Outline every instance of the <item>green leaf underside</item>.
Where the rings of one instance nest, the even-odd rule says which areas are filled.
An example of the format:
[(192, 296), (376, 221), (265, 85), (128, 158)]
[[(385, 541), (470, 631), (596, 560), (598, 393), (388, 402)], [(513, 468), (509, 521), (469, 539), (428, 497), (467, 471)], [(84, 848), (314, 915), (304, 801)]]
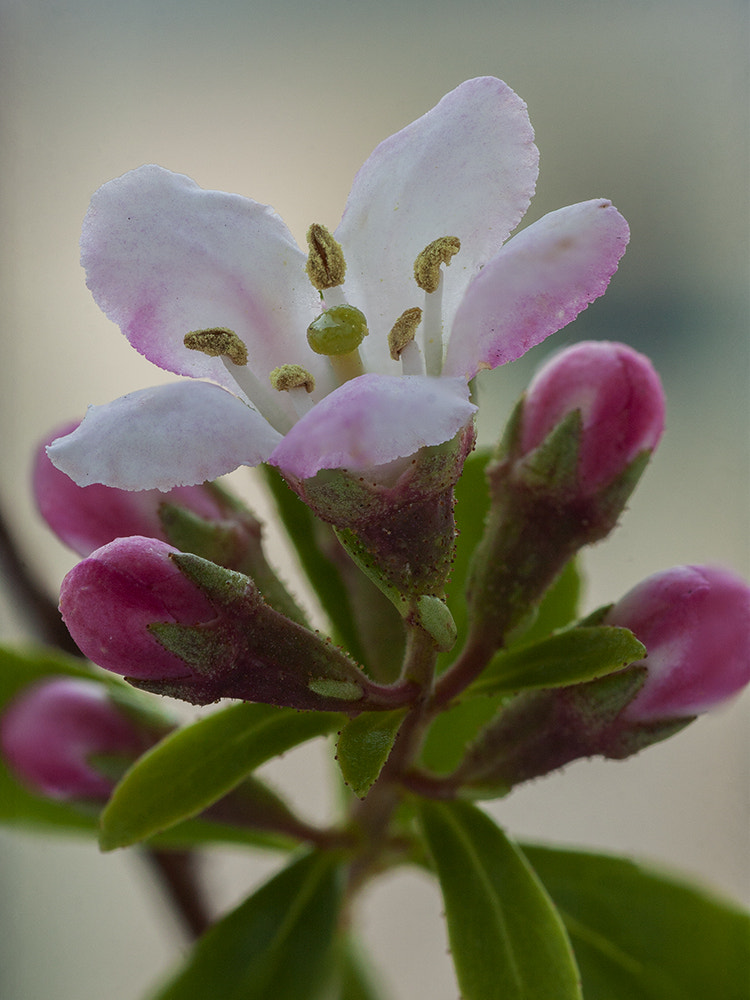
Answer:
[(209, 930), (195, 947), (186, 966), (166, 988), (154, 995), (154, 1000), (303, 1000), (315, 997), (331, 970), (334, 937), (343, 886), (335, 855), (311, 853), (293, 862)]
[(746, 1000), (750, 994), (750, 916), (738, 908), (692, 887), (625, 859), (596, 854), (537, 847), (524, 847), (524, 852), (557, 905), (570, 935), (582, 975), (585, 1000)]
[(367, 662), (365, 652), (362, 648), (357, 630), (354, 623), (355, 618), (345, 583), (335, 565), (323, 552), (317, 541), (320, 524), (310, 510), (292, 491), (273, 467), (264, 464), (263, 469), (267, 484), (275, 502), (279, 515), (294, 546), (303, 569), (333, 627), (337, 641), (341, 642), (359, 663)]
[(470, 1000), (582, 1000), (576, 966), (564, 927), (548, 895), (521, 853), (485, 813), (467, 802), (423, 802), (418, 806), (428, 847), (436, 868), (444, 899), (450, 944), (463, 999)]
[(363, 713), (347, 723), (341, 732), (337, 744), (337, 761), (345, 782), (357, 796), (364, 797), (377, 778), (389, 755), (401, 724), (408, 709), (399, 709), (388, 712), (375, 712)]
[(642, 658), (646, 652), (645, 648), (628, 629), (609, 626), (571, 628), (534, 643), (498, 653), (470, 690), (471, 695), (486, 695), (507, 694), (522, 690), (566, 686), (599, 678)]
[(100, 844), (103, 850), (130, 845), (167, 829), (181, 820), (193, 817), (225, 795), (261, 764), (296, 745), (329, 732), (340, 725), (342, 717), (334, 713), (304, 713), (291, 709), (258, 704), (239, 703), (211, 714), (169, 736), (136, 762), (117, 787), (101, 818)]

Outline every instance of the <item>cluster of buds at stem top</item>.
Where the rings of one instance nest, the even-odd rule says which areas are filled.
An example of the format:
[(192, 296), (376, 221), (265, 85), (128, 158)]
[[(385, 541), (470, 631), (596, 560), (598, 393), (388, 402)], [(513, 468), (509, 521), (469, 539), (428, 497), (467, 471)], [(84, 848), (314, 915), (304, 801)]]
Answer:
[(506, 705), (472, 745), (458, 770), (444, 782), (443, 794), (460, 789), (466, 794), (502, 794), (520, 782), (546, 774), (576, 759), (597, 755), (620, 760), (679, 731), (699, 714), (724, 703), (750, 683), (750, 585), (726, 569), (708, 566), (680, 566), (654, 575), (639, 584), (603, 614), (598, 623), (629, 628), (646, 647), (647, 656), (617, 672), (594, 681), (563, 688), (523, 693)]
[(288, 616), (304, 624), (305, 616), (266, 561), (262, 546), (262, 525), (246, 507), (215, 483), (176, 487), (166, 493), (158, 490), (129, 491), (98, 484), (81, 487), (52, 464), (46, 452), (46, 443), (73, 431), (78, 425), (74, 423), (57, 429), (37, 450), (33, 464), (32, 487), (38, 510), (51, 529), (63, 543), (84, 557), (117, 538), (140, 536), (155, 538), (224, 566), (250, 575), (269, 603)]
[(580, 548), (603, 538), (612, 530), (663, 432), (665, 403), (660, 380), (648, 359), (625, 345), (603, 342), (582, 342), (557, 354), (538, 372), (516, 408), (495, 457), (487, 469), (491, 501), (484, 537), (475, 554), (467, 593), (475, 643), (490, 652), (502, 646), (510, 630), (522, 623), (566, 563)]
[(0, 747), (4, 761), (20, 782), (44, 797), (65, 800), (106, 800), (116, 782), (129, 765), (163, 736), (171, 728), (154, 716), (116, 698), (111, 691), (93, 680), (56, 676), (39, 682), (23, 690), (9, 705), (0, 719)]
[(111, 542), (77, 565), (64, 579), (59, 603), (66, 625), (82, 652), (101, 667), (122, 675), (138, 688), (204, 705), (225, 697), (292, 707), (356, 714), (363, 710), (391, 709), (411, 702), (415, 696), (414, 685), (408, 682), (384, 688), (371, 682), (344, 651), (270, 607), (250, 578), (154, 539), (136, 536)]

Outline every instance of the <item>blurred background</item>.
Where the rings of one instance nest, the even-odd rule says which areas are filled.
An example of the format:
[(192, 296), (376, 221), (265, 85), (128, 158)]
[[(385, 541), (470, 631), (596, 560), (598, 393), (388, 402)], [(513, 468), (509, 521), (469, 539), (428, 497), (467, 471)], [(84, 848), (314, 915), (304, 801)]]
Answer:
[[(1, 0), (0, 79), (2, 83), (1, 276), (0, 499), (21, 539), (29, 564), (53, 594), (74, 560), (37, 520), (27, 484), (31, 451), (48, 430), (98, 404), (166, 377), (134, 352), (91, 301), (78, 262), (78, 234), (91, 194), (102, 183), (145, 161), (191, 175), (203, 187), (238, 192), (275, 206), (301, 241), (311, 220), (337, 224), (354, 172), (379, 141), (431, 108), (443, 94), (468, 77), (487, 74), (503, 77), (527, 102), (541, 153), (540, 184), (524, 225), (563, 205), (599, 196), (610, 197), (631, 223), (632, 242), (608, 293), (570, 327), (520, 361), (481, 380), (481, 440), (491, 442), (534, 367), (552, 350), (580, 338), (620, 339), (651, 355), (663, 377), (669, 401), (667, 434), (616, 535), (586, 555), (589, 607), (615, 599), (648, 573), (683, 562), (721, 562), (748, 575), (748, 370), (748, 6), (745, 0), (515, 0), (345, 0), (214, 0), (135, 0), (120, 5), (96, 0)], [(746, 697), (627, 763), (583, 762), (523, 789), (491, 810), (515, 835), (619, 851), (676, 869), (750, 903), (750, 862), (748, 778), (750, 699)], [(170, 968), (183, 947), (144, 866), (133, 855), (100, 856), (94, 846), (0, 830), (0, 995), (11, 1000), (138, 1000)], [(410, 874), (391, 877), (362, 899), (361, 918), (381, 976), (396, 1000), (452, 1000), (456, 995), (436, 894), (419, 876)], [(280, 784), (293, 788), (312, 817), (327, 812), (326, 765), (321, 755), (290, 754), (273, 773)], [(223, 905), (231, 904), (278, 862), (225, 853), (210, 860)], [(23, 639), (23, 627), (3, 594), (0, 625), (5, 640)], [(249, 472), (234, 480), (262, 513), (266, 509)]]

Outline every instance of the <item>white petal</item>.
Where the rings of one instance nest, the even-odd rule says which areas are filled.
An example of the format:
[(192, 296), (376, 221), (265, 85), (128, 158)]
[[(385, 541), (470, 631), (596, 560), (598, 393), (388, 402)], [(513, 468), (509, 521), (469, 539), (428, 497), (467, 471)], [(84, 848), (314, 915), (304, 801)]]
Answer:
[(267, 458), (281, 438), (259, 413), (219, 386), (199, 381), (182, 382), (136, 391), (105, 405), (89, 407), (83, 422), (72, 434), (54, 441), (48, 448), (49, 460), (82, 487), (96, 483), (127, 490), (157, 489), (165, 491), (175, 486), (192, 485), (216, 478), (242, 465), (255, 466)]
[(378, 145), (356, 176), (337, 235), (347, 259), (346, 291), (348, 300), (366, 313), (371, 335), (361, 348), (380, 370), (387, 370), (385, 337), (398, 316), (409, 307), (421, 305), (423, 294), (412, 277), (415, 258), (430, 243), (441, 236), (458, 236), (463, 247), (444, 271), (444, 314), (448, 331), (453, 314), (468, 283), (482, 264), (492, 257), (521, 219), (535, 190), (538, 156), (525, 104), (501, 81), (488, 77), (467, 81), (446, 96), (430, 112)]

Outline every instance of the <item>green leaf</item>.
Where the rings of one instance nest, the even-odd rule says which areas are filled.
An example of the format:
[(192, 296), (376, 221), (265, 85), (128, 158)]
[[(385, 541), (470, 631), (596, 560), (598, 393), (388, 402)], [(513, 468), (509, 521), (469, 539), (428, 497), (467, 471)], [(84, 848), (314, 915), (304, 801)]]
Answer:
[(291, 709), (251, 703), (240, 703), (221, 710), (173, 733), (137, 761), (117, 787), (101, 818), (100, 844), (103, 850), (130, 845), (167, 829), (179, 821), (196, 815), (225, 795), (260, 764), (300, 743), (329, 732), (341, 724), (341, 716), (333, 713), (302, 713)]
[(628, 629), (611, 626), (574, 627), (537, 642), (501, 652), (495, 656), (488, 667), (470, 689), (470, 694), (507, 694), (523, 690), (566, 686), (596, 679), (623, 668), (628, 664), (645, 657), (646, 649)]
[(464, 756), (467, 748), (497, 713), (507, 696), (495, 696), (465, 697), (437, 716), (428, 731), (420, 754), (420, 763), (428, 769), (444, 774), (450, 773), (457, 768)]
[(155, 995), (154, 1000), (287, 1000), (313, 1000), (330, 973), (334, 936), (341, 901), (342, 881), (335, 856), (311, 853), (294, 862), (265, 884), (237, 908), (211, 928), (195, 947), (186, 967), (166, 988)]
[(345, 583), (336, 565), (327, 555), (321, 541), (321, 534), (325, 537), (329, 548), (338, 544), (329, 526), (319, 521), (310, 510), (292, 491), (274, 467), (263, 465), (265, 478), (281, 519), (295, 548), (301, 564), (334, 628), (337, 637), (356, 660), (362, 663), (366, 662), (365, 652), (362, 648), (354, 622), (355, 618)]
[(524, 857), (487, 815), (467, 802), (422, 802), (419, 807), (424, 832), (439, 878), (445, 904), (449, 939), (463, 1000), (582, 1000), (576, 966), (563, 925), (549, 897)]
[(750, 994), (750, 916), (736, 906), (628, 860), (596, 854), (537, 847), (524, 847), (524, 852), (558, 906), (569, 933), (581, 971), (585, 1000), (746, 1000)]
[(348, 936), (341, 936), (336, 942), (335, 966), (332, 981), (322, 995), (322, 1000), (380, 1000), (381, 992), (376, 986), (370, 966), (357, 943)]
[(337, 759), (344, 781), (358, 797), (364, 798), (372, 785), (376, 780), (390, 753), (394, 742), (408, 709), (399, 709), (388, 712), (371, 712), (363, 713), (348, 722), (342, 730), (337, 743)]

